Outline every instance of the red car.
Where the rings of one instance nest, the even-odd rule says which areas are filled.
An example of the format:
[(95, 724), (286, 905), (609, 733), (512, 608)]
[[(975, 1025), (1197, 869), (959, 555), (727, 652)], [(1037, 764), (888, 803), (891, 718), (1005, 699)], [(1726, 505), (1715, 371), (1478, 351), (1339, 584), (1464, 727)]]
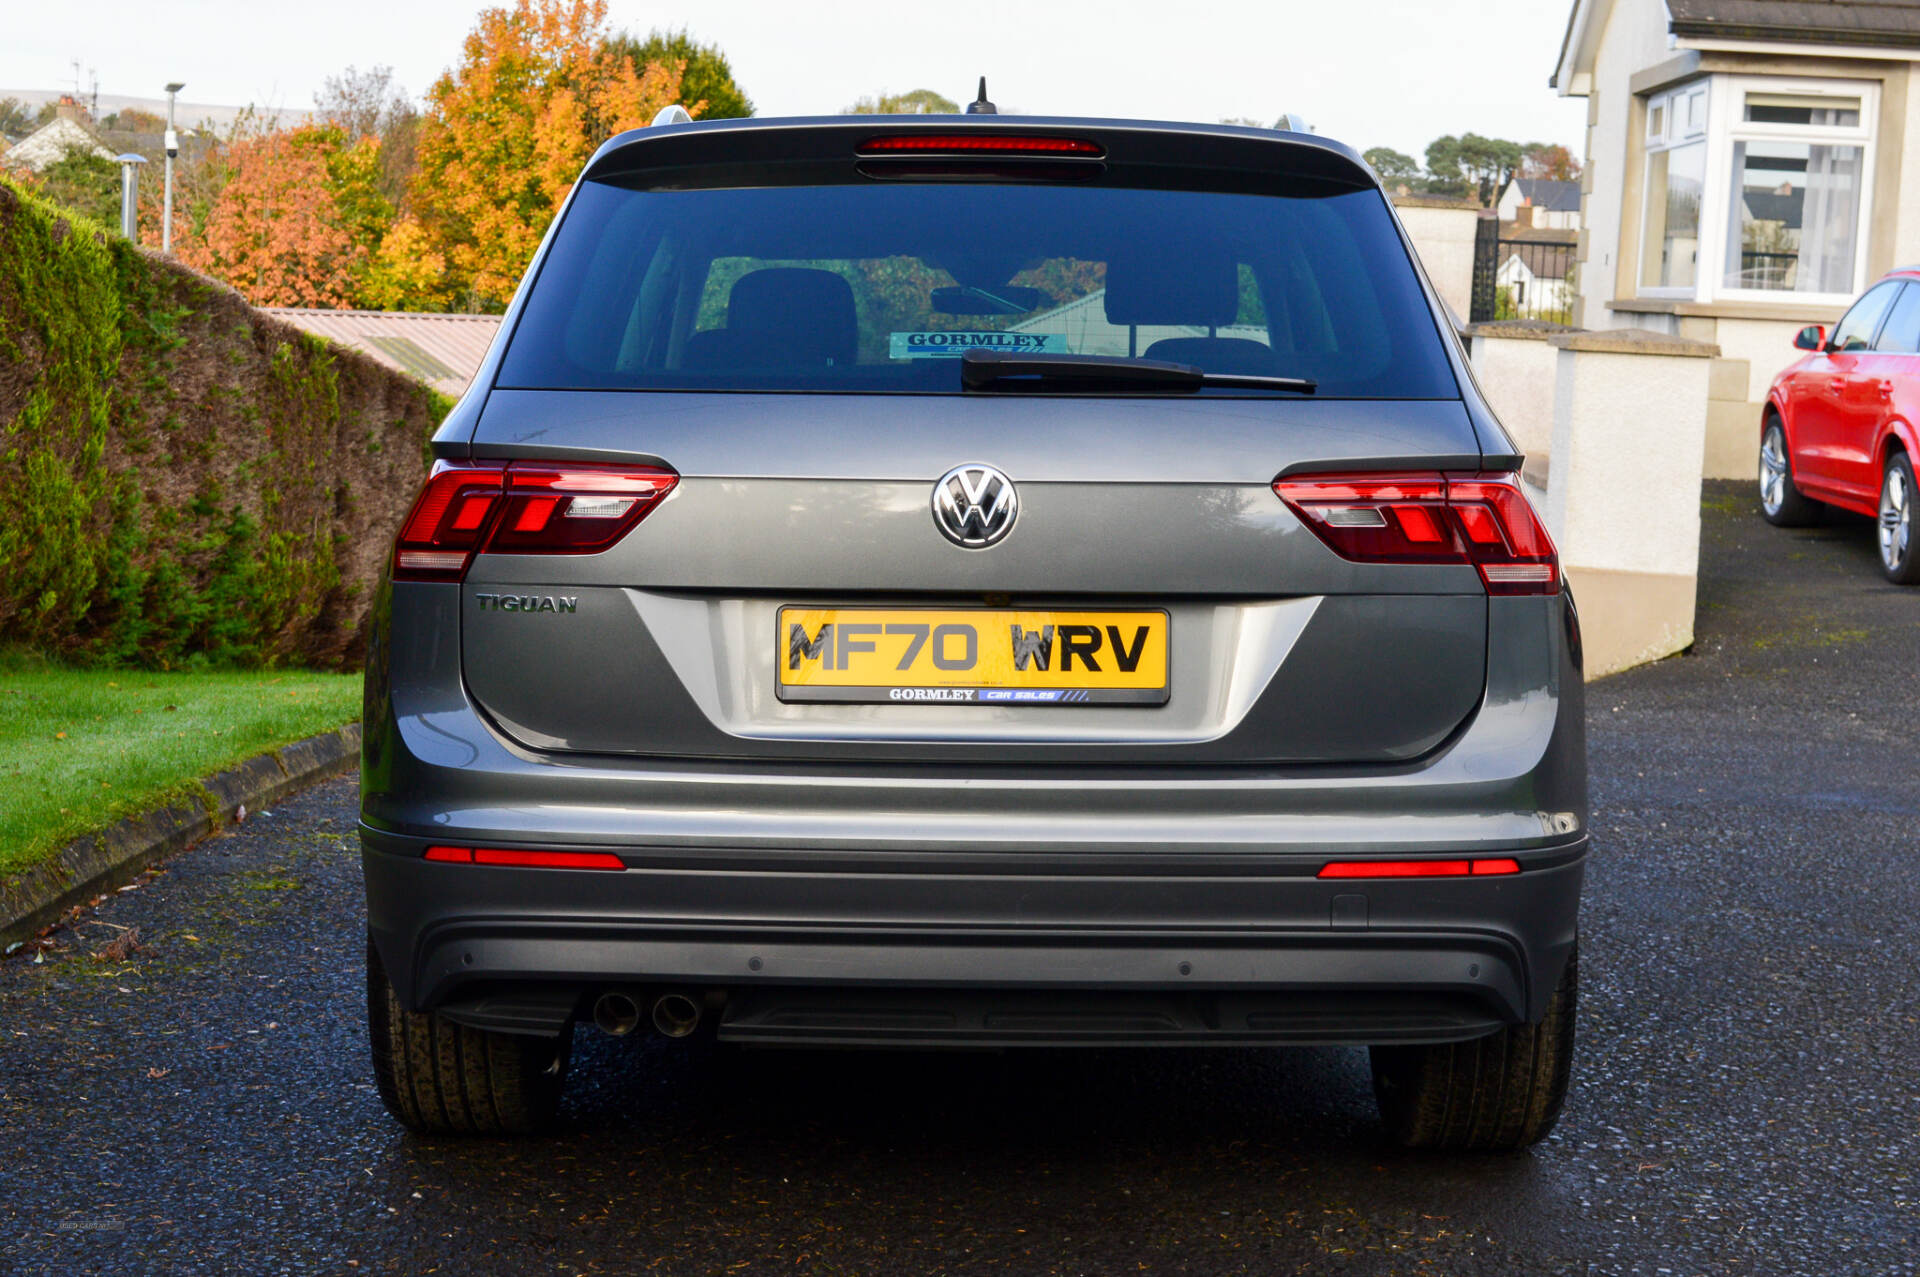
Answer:
[(1915, 457), (1920, 450), (1920, 296), (1920, 266), (1893, 271), (1856, 301), (1829, 335), (1818, 325), (1800, 330), (1794, 345), (1808, 353), (1774, 378), (1763, 418), (1758, 481), (1764, 518), (1778, 526), (1802, 525), (1819, 519), (1825, 504), (1876, 517), (1881, 564), (1888, 579), (1898, 584), (1920, 583), (1920, 557), (1914, 546)]

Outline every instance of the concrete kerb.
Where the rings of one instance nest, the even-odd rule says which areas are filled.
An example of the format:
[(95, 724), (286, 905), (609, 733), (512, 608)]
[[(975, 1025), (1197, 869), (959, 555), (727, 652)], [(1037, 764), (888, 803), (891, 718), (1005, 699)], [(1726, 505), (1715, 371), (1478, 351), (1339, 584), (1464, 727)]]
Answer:
[(239, 807), (260, 808), (310, 784), (350, 770), (358, 759), (362, 731), (356, 722), (334, 732), (323, 733), (254, 757), (201, 782), (208, 799), (185, 806), (168, 805), (121, 821), (101, 832), (77, 838), (48, 861), (0, 880), (0, 949), (29, 937), (73, 905), (131, 880), (150, 864), (195, 844), (229, 823)]

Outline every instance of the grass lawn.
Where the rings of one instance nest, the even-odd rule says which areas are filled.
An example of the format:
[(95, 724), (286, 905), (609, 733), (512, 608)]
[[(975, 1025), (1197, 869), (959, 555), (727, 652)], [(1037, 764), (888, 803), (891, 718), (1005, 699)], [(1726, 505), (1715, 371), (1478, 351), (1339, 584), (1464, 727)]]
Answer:
[(152, 673), (135, 670), (86, 670), (28, 663), (0, 664), (0, 876), (36, 864), (75, 837), (150, 808), (205, 777), (259, 753), (350, 722), (360, 717), (361, 676), (289, 670)]

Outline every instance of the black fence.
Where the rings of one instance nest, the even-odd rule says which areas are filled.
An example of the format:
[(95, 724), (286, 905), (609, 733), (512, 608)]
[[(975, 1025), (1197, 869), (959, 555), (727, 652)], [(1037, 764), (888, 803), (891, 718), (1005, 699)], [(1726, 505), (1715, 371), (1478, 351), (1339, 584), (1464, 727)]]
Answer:
[(1511, 319), (1534, 319), (1571, 324), (1576, 282), (1576, 244), (1569, 240), (1537, 238), (1502, 238), (1500, 222), (1490, 217), (1481, 219), (1477, 229), (1469, 322)]

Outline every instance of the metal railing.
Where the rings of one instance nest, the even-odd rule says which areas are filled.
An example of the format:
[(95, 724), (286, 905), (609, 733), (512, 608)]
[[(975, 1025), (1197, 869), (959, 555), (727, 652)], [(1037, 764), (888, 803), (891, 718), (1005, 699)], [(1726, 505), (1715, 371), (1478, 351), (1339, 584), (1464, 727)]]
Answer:
[(1510, 319), (1535, 319), (1571, 324), (1576, 275), (1576, 243), (1564, 241), (1500, 237), (1498, 223), (1490, 218), (1481, 221), (1476, 239), (1470, 322)]

